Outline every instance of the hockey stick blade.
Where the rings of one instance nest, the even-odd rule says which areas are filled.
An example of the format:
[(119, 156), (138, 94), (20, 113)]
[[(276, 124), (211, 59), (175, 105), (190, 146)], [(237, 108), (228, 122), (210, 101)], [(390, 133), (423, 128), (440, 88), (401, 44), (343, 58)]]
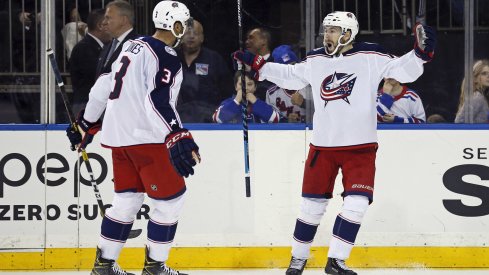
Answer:
[(133, 230), (132, 230), (129, 232), (128, 239), (132, 239), (136, 238), (141, 235), (142, 231), (142, 229), (135, 229)]
[[(47, 56), (51, 64), (52, 69), (55, 76), (56, 82), (60, 90), (63, 102), (69, 118), (71, 126), (75, 131), (79, 131), (79, 130), (76, 124), (75, 117), (73, 112), (65, 90), (64, 84), (55, 58), (54, 51), (51, 49), (47, 49)], [(93, 188), (94, 194), (96, 198), (102, 217), (105, 216), (105, 209), (94, 175), (93, 170), (90, 163), (88, 155), (84, 149), (81, 150), (82, 156), (83, 162), (84, 162), (90, 177), (90, 182)], [(130, 239), (138, 237), (141, 233), (143, 229), (134, 229), (129, 232), (128, 237)]]

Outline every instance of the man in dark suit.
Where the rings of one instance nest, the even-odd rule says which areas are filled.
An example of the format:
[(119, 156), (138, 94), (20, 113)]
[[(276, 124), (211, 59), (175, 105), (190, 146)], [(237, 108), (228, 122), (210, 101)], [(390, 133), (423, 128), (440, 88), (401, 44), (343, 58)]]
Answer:
[(88, 31), (85, 37), (78, 43), (74, 46), (69, 62), (69, 67), (72, 81), (73, 91), (73, 111), (76, 113), (81, 110), (88, 101), (88, 95), (96, 79), (96, 69), (99, 56), (104, 45), (110, 42), (111, 38), (109, 34), (105, 31), (104, 20), (105, 11), (102, 9), (97, 9), (90, 13), (87, 20)]
[[(255, 55), (259, 55), (263, 56), (266, 62), (273, 62), (273, 56), (271, 55), (272, 41), (271, 32), (267, 29), (259, 27), (252, 29), (247, 33), (247, 37), (245, 43), (246, 49)], [(257, 82), (257, 87), (255, 95), (262, 100), (265, 101), (267, 91), (275, 86), (275, 85), (267, 80)]]
[(122, 49), (122, 45), (128, 40), (136, 38), (138, 36), (133, 28), (134, 20), (134, 10), (129, 2), (122, 0), (116, 0), (106, 5), (105, 18), (104, 22), (107, 32), (113, 37), (112, 41), (103, 48), (98, 60), (97, 69), (97, 77), (102, 74), (111, 72), (111, 65), (117, 58)]

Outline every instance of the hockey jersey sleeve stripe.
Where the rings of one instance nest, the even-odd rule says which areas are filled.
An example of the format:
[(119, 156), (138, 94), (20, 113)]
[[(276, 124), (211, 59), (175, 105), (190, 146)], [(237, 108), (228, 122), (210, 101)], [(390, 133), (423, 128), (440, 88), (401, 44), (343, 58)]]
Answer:
[[(154, 90), (150, 94), (150, 102), (157, 115), (164, 123), (167, 128), (171, 131), (182, 127), (178, 114), (174, 106), (170, 102), (177, 99), (173, 99), (173, 91), (177, 76), (182, 73), (181, 63), (177, 62), (167, 62), (163, 65), (163, 60), (158, 56), (150, 45), (143, 41), (156, 61), (156, 74), (153, 80)], [(167, 74), (171, 74), (171, 80), (166, 83), (163, 80)]]

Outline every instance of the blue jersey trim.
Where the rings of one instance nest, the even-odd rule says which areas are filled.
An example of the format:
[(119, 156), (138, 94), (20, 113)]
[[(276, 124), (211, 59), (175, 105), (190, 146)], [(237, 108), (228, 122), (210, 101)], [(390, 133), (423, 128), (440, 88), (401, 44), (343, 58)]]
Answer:
[[(425, 124), (387, 124), (378, 124), (377, 129), (380, 130), (489, 130), (489, 124), (463, 124), (447, 123)], [(65, 131), (69, 124), (0, 124), (0, 131), (40, 131), (49, 130), (53, 131), (60, 130)], [(304, 123), (253, 123), (248, 124), (250, 130), (299, 130), (312, 129), (312, 124)], [(185, 123), (184, 127), (190, 130), (242, 130), (242, 125), (231, 123), (227, 124), (209, 123)]]

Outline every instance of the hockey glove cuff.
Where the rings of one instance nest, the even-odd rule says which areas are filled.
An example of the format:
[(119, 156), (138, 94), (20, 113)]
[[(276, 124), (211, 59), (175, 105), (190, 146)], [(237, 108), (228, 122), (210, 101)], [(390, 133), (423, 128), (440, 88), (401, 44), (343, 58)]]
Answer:
[(195, 143), (191, 134), (187, 129), (182, 128), (171, 132), (168, 134), (165, 140), (166, 146), (169, 152), (171, 162), (177, 173), (183, 177), (187, 177), (194, 174), (193, 166), (200, 162), (199, 148), (196, 143)]
[(263, 56), (257, 55), (255, 55), (248, 51), (237, 51), (233, 53), (233, 58), (238, 61), (243, 63), (251, 67), (251, 71), (255, 79), (258, 79), (259, 75), (259, 71), (263, 66), (266, 62)]
[(415, 43), (414, 47), (415, 53), (418, 57), (427, 62), (429, 62), (433, 59), (434, 55), (434, 51), (436, 46), (436, 31), (432, 27), (422, 24), (417, 23), (413, 31), (415, 38)]
[(77, 122), (77, 124), (80, 129), (84, 131), (84, 135), (82, 140), (78, 148), (78, 151), (85, 149), (87, 145), (91, 143), (93, 140), (94, 135), (100, 130), (102, 126), (102, 122), (100, 119), (95, 122), (90, 122), (85, 119), (84, 118), (84, 114), (85, 110), (83, 108), (78, 115)]

